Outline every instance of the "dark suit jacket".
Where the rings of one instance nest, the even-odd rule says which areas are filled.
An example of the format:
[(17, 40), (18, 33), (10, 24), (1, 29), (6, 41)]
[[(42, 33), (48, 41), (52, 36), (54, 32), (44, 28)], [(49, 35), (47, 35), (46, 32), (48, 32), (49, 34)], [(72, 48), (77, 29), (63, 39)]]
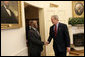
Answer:
[(41, 41), (41, 37), (40, 36), (35, 30), (31, 28), (28, 33), (28, 47), (30, 51), (29, 52), (29, 53), (33, 53), (34, 52), (35, 54), (35, 51), (37, 55), (37, 52), (41, 52), (43, 49), (44, 42)]
[(11, 16), (8, 14), (4, 6), (1, 6), (1, 23), (18, 23), (18, 21), (13, 12), (10, 10), (11, 14)]
[(66, 51), (66, 47), (70, 47), (70, 39), (68, 30), (67, 25), (60, 23), (59, 23), (58, 27), (57, 36), (55, 38), (54, 25), (50, 27), (50, 34), (48, 40), (50, 43), (53, 37), (53, 46), (55, 50), (56, 48), (59, 52), (63, 52)]

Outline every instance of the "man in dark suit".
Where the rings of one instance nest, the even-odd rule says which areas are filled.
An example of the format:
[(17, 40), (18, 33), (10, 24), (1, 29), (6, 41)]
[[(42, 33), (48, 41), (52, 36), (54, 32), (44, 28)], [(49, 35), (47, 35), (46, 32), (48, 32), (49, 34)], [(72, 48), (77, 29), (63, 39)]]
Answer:
[(6, 23), (10, 24), (8, 23), (17, 24), (18, 22), (18, 21), (15, 15), (9, 8), (9, 1), (3, 1), (3, 5), (1, 7), (1, 23), (5, 23), (8, 24)]
[(70, 49), (70, 39), (68, 29), (66, 24), (60, 23), (59, 24), (58, 17), (57, 15), (53, 15), (51, 18), (51, 20), (53, 24), (54, 25), (50, 27), (50, 34), (47, 42), (46, 42), (48, 45), (51, 41), (53, 37), (53, 46), (55, 54), (55, 56), (66, 56), (66, 52), (68, 51), (69, 53)]
[(41, 41), (41, 37), (38, 31), (37, 32), (38, 24), (37, 26), (37, 21), (33, 21), (30, 29), (28, 33), (28, 49), (29, 47), (28, 52), (29, 50), (28, 54), (29, 52), (29, 56), (40, 56), (43, 49), (44, 42)]

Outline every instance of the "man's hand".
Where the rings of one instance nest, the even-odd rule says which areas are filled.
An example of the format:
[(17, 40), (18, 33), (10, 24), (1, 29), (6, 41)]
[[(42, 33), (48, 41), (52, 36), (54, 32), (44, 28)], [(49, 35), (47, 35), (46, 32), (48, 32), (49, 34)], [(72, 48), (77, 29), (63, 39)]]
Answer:
[(67, 47), (67, 52), (70, 52), (70, 47)]
[(46, 45), (50, 44), (49, 43), (48, 41), (43, 43)]

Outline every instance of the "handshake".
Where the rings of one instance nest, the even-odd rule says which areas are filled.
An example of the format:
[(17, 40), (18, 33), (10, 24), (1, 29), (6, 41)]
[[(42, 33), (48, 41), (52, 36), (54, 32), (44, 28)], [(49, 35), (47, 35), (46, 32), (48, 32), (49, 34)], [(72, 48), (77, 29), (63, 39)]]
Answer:
[(44, 42), (44, 45), (48, 45), (49, 44), (48, 40), (47, 42)]

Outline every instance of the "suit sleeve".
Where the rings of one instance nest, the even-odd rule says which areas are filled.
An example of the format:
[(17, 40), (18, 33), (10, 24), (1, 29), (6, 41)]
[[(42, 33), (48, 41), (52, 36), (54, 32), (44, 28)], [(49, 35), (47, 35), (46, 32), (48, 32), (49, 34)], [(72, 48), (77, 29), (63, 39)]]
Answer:
[(33, 43), (37, 45), (41, 45), (39, 46), (44, 45), (44, 42), (41, 41), (34, 37), (34, 33), (30, 31), (31, 32), (28, 32), (29, 35), (28, 36), (29, 40)]
[(64, 29), (65, 33), (65, 37), (66, 47), (70, 47), (70, 39), (69, 32), (66, 24), (64, 27), (65, 31)]
[(52, 30), (51, 32), (52, 29), (50, 27), (49, 35), (48, 42), (50, 43), (52, 39)]

